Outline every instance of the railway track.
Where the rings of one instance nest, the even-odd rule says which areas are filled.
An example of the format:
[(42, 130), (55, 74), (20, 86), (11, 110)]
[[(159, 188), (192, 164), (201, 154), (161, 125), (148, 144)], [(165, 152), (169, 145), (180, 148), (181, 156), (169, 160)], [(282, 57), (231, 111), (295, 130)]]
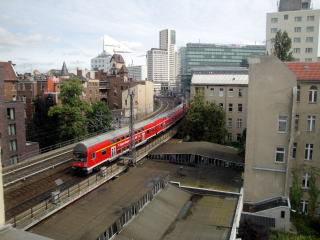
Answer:
[[(73, 145), (68, 146), (64, 152), (61, 152), (56, 155), (50, 156), (45, 158), (38, 161), (31, 162), (30, 164), (27, 164), (27, 160), (25, 165), (8, 171), (4, 170), (3, 175), (3, 183), (5, 188), (35, 176), (51, 169), (64, 165), (68, 166), (67, 163), (71, 163), (72, 159), (72, 149), (75, 144), (71, 144)], [(135, 122), (137, 123), (143, 121), (149, 118), (157, 116), (170, 109), (174, 104), (168, 100), (162, 102), (160, 108), (156, 111), (145, 118)]]

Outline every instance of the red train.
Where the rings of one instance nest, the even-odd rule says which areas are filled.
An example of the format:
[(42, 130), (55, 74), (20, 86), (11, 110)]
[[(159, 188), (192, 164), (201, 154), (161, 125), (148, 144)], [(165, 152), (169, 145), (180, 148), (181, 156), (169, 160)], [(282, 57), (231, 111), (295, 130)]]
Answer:
[[(111, 161), (128, 152), (130, 143), (129, 127), (125, 127), (120, 129), (103, 134), (83, 141), (79, 143), (74, 147), (73, 152), (74, 157), (73, 164), (73, 168), (79, 170), (89, 173), (98, 168), (102, 164), (108, 161)], [(186, 110), (186, 104), (180, 104), (180, 105), (169, 111), (134, 125), (134, 133), (135, 147), (143, 144), (153, 137), (166, 130), (182, 118)]]

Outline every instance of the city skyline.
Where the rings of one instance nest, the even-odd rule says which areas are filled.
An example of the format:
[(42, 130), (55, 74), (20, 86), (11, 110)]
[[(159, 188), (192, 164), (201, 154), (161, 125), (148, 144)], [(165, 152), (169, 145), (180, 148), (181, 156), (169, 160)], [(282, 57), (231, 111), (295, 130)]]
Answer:
[[(256, 1), (252, 2), (247, 0), (238, 1), (216, 2), (202, 0), (195, 3), (191, 1), (177, 1), (173, 2), (165, 1), (158, 2), (154, 1), (133, 1), (123, 0), (116, 5), (110, 1), (96, 1), (92, 3), (84, 0), (80, 1), (66, 1), (61, 6), (52, 1), (30, 1), (26, 2), (20, 0), (8, 1), (1, 1), (1, 9), (5, 9), (0, 15), (0, 49), (1, 61), (11, 60), (17, 64), (16, 69), (21, 72), (36, 69), (43, 71), (53, 68), (60, 68), (65, 60), (69, 68), (90, 68), (90, 59), (101, 53), (102, 49), (102, 36), (107, 35), (122, 43), (135, 52), (124, 56), (127, 64), (145, 64), (145, 57), (147, 50), (158, 44), (158, 31), (169, 28), (177, 31), (177, 46), (180, 47), (189, 42), (196, 42), (225, 44), (262, 44), (265, 39), (265, 13), (277, 11), (277, 1)], [(314, 1), (312, 8), (316, 9), (320, 7), (320, 1)]]

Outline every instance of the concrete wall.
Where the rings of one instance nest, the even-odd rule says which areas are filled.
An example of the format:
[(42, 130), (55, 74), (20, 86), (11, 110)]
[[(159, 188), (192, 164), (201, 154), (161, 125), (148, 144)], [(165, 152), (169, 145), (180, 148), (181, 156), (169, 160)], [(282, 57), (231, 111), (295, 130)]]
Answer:
[[(247, 134), (245, 163), (244, 196), (244, 201), (248, 202), (252, 202), (272, 197), (285, 195), (286, 172), (287, 164), (287, 157), (289, 144), (292, 103), (292, 95), (293, 89), (296, 85), (296, 77), (278, 58), (271, 56), (264, 56), (262, 57), (254, 56), (249, 58), (250, 65), (249, 70), (248, 106), (247, 119)], [(278, 133), (278, 119), (280, 115), (288, 116), (287, 127), (287, 133)], [(285, 159), (284, 163), (279, 163), (275, 162), (276, 147), (285, 147)]]

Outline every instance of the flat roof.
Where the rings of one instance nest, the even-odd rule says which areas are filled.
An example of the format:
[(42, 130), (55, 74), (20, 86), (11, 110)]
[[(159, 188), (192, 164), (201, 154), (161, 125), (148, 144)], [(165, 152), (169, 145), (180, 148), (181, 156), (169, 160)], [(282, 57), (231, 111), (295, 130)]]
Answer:
[(249, 79), (249, 75), (247, 74), (193, 74), (191, 82), (191, 84), (202, 85), (248, 85)]
[(156, 149), (149, 154), (189, 154), (200, 155), (229, 161), (236, 162), (243, 162), (242, 158), (238, 155), (238, 151), (236, 148), (228, 146), (213, 143), (209, 142), (177, 142), (171, 141), (162, 145)]
[(183, 239), (187, 240), (200, 239), (215, 239), (220, 240), (229, 238), (237, 205), (238, 197), (227, 198), (222, 196), (199, 195), (183, 190), (176, 186), (168, 185), (165, 189), (158, 194), (151, 203), (146, 206), (139, 215), (135, 218), (117, 235), (116, 239), (123, 240), (135, 239), (144, 240), (158, 239), (169, 240)]

